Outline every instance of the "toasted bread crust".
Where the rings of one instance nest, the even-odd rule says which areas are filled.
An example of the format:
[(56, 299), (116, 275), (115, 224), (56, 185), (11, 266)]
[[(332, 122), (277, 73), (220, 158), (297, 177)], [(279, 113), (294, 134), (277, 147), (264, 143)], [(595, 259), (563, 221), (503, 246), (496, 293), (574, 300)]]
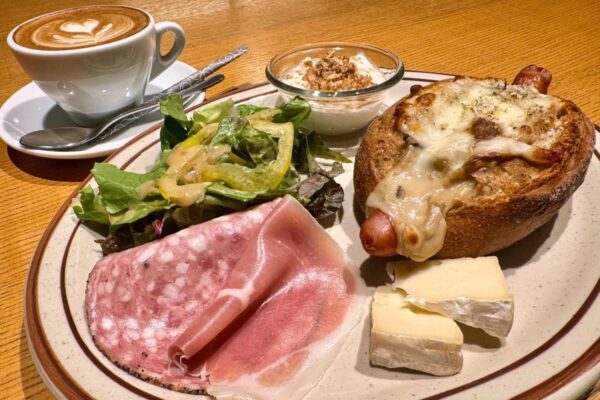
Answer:
[[(560, 155), (560, 161), (544, 167), (532, 165), (520, 158), (491, 163), (486, 169), (485, 176), (477, 177), (478, 193), (449, 210), (446, 216), (447, 229), (443, 247), (434, 257), (439, 258), (450, 258), (486, 255), (507, 247), (526, 236), (551, 219), (583, 181), (593, 151), (595, 136), (593, 124), (575, 104), (567, 100), (561, 100), (562, 104), (556, 115), (563, 129), (551, 148)], [(400, 116), (403, 102), (407, 99), (423, 92), (424, 88), (415, 91), (388, 109), (384, 114), (372, 121), (366, 132), (356, 156), (354, 175), (355, 196), (364, 212), (368, 196), (402, 157), (407, 147), (403, 136), (395, 127), (396, 119)], [(435, 91), (437, 86), (446, 81), (442, 81), (426, 87), (427, 92)]]

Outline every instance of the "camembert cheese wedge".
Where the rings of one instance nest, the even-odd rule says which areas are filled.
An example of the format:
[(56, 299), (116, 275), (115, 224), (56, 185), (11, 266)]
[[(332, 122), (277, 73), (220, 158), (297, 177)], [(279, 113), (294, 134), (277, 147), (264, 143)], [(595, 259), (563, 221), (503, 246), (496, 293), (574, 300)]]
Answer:
[(370, 359), (372, 364), (392, 368), (404, 367), (440, 376), (452, 375), (458, 373), (462, 369), (463, 359), (462, 355), (463, 335), (457, 324), (451, 319), (441, 315), (417, 308), (406, 301), (403, 293), (388, 287), (378, 287), (375, 292), (372, 304), (372, 326), (370, 342)]
[(438, 313), (470, 326), (480, 328), (490, 335), (497, 337), (507, 336), (513, 324), (514, 308), (513, 296), (509, 292), (497, 258), (492, 257), (466, 258), (439, 260), (431, 260), (420, 263), (409, 261), (392, 262), (387, 264), (387, 272), (394, 281), (392, 288), (401, 289), (406, 293), (406, 301), (418, 307)]

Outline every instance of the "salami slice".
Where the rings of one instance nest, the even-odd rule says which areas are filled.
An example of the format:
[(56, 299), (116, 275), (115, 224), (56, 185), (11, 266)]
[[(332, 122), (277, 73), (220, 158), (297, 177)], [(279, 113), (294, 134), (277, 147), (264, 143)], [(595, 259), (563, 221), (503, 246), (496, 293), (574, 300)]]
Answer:
[(278, 203), (270, 202), (246, 212), (229, 215), (187, 228), (160, 240), (135, 248), (106, 256), (97, 263), (88, 279), (86, 302), (88, 321), (91, 333), (98, 347), (111, 361), (139, 377), (182, 391), (202, 391), (207, 385), (197, 378), (187, 377), (178, 370), (171, 368), (167, 353), (168, 347), (186, 328), (202, 307), (207, 304), (218, 294), (239, 258), (239, 253), (255, 235), (261, 223)]
[(288, 197), (246, 211), (219, 218), (187, 229), (152, 243), (105, 257), (97, 263), (89, 277), (86, 302), (89, 326), (95, 342), (101, 351), (117, 365), (143, 379), (180, 391), (229, 396), (233, 395), (267, 399), (300, 398), (317, 382), (335, 356), (346, 335), (360, 316), (360, 312), (350, 312), (358, 303), (355, 278), (348, 268), (342, 251), (295, 199)]

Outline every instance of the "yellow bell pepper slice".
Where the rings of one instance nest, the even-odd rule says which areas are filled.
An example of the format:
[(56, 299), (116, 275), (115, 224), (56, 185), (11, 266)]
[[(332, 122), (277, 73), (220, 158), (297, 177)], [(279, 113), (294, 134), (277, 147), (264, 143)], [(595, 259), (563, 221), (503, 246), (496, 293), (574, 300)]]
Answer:
[(167, 163), (169, 167), (166, 172), (166, 175), (179, 175), (185, 173), (190, 167), (198, 156), (204, 152), (202, 146), (191, 146), (189, 147), (179, 146), (174, 149), (170, 153), (167, 158)]
[(182, 207), (188, 207), (198, 202), (201, 202), (204, 198), (207, 184), (203, 183), (194, 183), (179, 185), (176, 178), (172, 176), (163, 176), (157, 180), (156, 184), (161, 195), (168, 201)]
[(201, 128), (198, 132), (191, 136), (186, 139), (177, 146), (177, 147), (185, 149), (201, 144), (204, 140), (208, 138), (213, 136), (216, 132), (218, 128), (219, 123), (211, 123)]
[(267, 108), (245, 117), (248, 121), (252, 123), (254, 121), (259, 120), (271, 122), (274, 116), (282, 112), (280, 110), (276, 108)]
[(287, 129), (286, 124), (282, 123), (275, 123), (262, 120), (249, 120), (251, 126), (258, 130), (262, 131), (272, 136), (277, 138), (281, 137), (285, 133)]
[(250, 168), (241, 165), (225, 163), (207, 166), (202, 172), (202, 180), (211, 182), (218, 181), (222, 181), (230, 187), (235, 189), (257, 193), (258, 192), (264, 192), (278, 187), (289, 168), (291, 164), (294, 140), (294, 129), (293, 124), (288, 122), (288, 123), (270, 125), (281, 125), (277, 130), (280, 135), (278, 141), (278, 151), (277, 158), (266, 167)]

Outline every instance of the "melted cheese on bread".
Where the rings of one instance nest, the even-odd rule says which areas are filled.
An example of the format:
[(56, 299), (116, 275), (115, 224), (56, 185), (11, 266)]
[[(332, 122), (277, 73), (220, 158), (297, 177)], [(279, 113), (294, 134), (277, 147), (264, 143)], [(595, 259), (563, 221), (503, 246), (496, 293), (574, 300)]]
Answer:
[(477, 160), (493, 159), (520, 158), (532, 163), (546, 164), (554, 161), (551, 148), (558, 135), (557, 131), (548, 116), (560, 106), (560, 99), (541, 94), (530, 86), (508, 85), (503, 80), (462, 78), (436, 84), (433, 89), (424, 88), (401, 103), (396, 127), (404, 136), (408, 146), (402, 159), (379, 183), (367, 200), (367, 213), (377, 208), (388, 215), (392, 221), (397, 239), (397, 252), (416, 261), (423, 261), (435, 255), (443, 246), (446, 229), (445, 215), (454, 206), (475, 194), (475, 182), (470, 175), (470, 170)]

